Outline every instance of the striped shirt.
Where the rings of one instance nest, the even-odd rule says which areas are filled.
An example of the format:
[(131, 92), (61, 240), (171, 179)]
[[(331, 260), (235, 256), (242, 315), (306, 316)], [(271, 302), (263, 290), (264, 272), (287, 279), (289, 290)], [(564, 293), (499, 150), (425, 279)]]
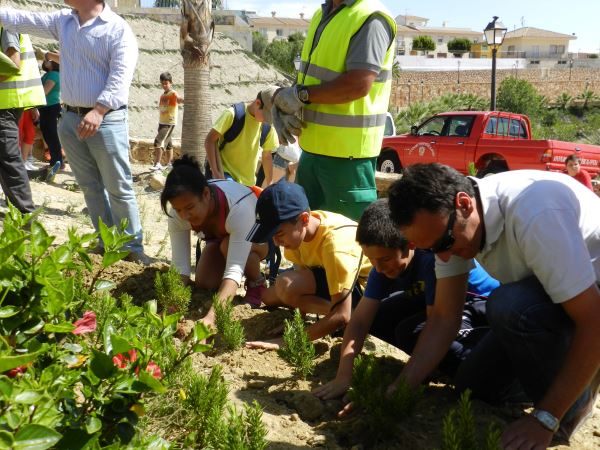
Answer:
[(129, 95), (129, 89), (134, 73), (138, 57), (138, 48), (136, 39), (128, 24), (106, 4), (101, 14), (80, 26), (77, 12), (68, 8), (55, 12), (47, 13), (24, 11), (0, 8), (0, 23), (9, 31), (56, 39), (60, 45), (60, 69), (61, 99), (68, 105), (82, 107), (92, 107), (99, 103), (111, 109), (117, 109), (127, 104)]

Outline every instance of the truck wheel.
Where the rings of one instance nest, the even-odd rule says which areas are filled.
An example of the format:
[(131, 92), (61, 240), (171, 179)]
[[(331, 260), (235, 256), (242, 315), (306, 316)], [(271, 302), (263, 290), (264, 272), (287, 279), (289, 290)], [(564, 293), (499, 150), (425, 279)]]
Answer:
[(380, 155), (377, 161), (377, 170), (381, 172), (388, 173), (401, 173), (401, 165), (397, 155), (394, 151), (386, 151)]
[(477, 178), (483, 178), (487, 176), (499, 173), (508, 171), (509, 169), (505, 160), (491, 160), (485, 168), (477, 173)]

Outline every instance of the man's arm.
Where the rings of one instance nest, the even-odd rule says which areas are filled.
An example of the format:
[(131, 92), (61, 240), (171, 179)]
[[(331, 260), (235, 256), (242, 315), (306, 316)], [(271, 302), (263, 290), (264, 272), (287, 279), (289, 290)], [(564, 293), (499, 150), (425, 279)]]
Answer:
[(4, 8), (0, 8), (0, 23), (5, 30), (16, 33), (28, 34), (50, 39), (59, 40), (59, 35), (58, 30), (60, 17), (64, 13), (60, 11), (49, 13), (36, 12), (17, 10)]
[[(600, 368), (600, 335), (598, 331), (600, 324), (600, 293), (595, 283), (579, 295), (561, 304), (568, 316), (572, 319), (574, 326), (574, 334), (564, 363), (552, 384), (544, 396), (535, 406), (539, 409), (547, 411), (560, 420), (581, 394)], [(545, 430), (537, 420), (527, 416), (509, 425), (502, 436), (502, 443), (506, 446), (516, 442), (527, 442), (533, 445), (539, 445), (539, 439), (544, 439), (544, 445), (548, 445), (552, 436), (552, 432)]]
[(271, 151), (264, 150), (262, 153), (262, 159), (261, 163), (265, 174), (264, 187), (269, 186), (272, 182), (273, 176), (273, 157)]
[(438, 279), (436, 286), (435, 302), (428, 314), (427, 320), (424, 328), (420, 335), (412, 355), (399, 377), (394, 382), (390, 388), (394, 389), (402, 377), (413, 387), (416, 387), (436, 368), (447, 352), (451, 343), (455, 338), (460, 327), (468, 277), (468, 273), (451, 277)]
[(205, 139), (205, 146), (206, 156), (214, 179), (225, 179), (224, 174), (221, 162), (220, 155), (218, 147), (218, 142), (222, 135), (213, 128), (210, 130)]

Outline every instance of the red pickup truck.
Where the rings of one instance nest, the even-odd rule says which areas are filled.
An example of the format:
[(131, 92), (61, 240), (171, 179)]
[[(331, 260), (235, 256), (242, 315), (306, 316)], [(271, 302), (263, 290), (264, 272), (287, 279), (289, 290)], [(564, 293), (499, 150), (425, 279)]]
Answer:
[(594, 178), (600, 171), (600, 146), (572, 143), (553, 140), (531, 140), (531, 125), (527, 116), (497, 111), (467, 111), (441, 113), (430, 118), (420, 125), (412, 127), (410, 134), (383, 138), (381, 151), (377, 164), (377, 171), (399, 173), (403, 167), (417, 163), (439, 162), (450, 166), (465, 174), (469, 173), (469, 165), (474, 162), (478, 176), (516, 169), (535, 169), (564, 172), (566, 156), (575, 153), (581, 157), (581, 165)]

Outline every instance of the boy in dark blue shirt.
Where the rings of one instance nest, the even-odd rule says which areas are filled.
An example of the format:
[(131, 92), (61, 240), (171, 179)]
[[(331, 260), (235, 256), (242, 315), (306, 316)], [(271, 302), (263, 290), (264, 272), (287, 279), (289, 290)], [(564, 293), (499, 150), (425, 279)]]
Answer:
[[(390, 219), (387, 199), (380, 199), (373, 203), (364, 211), (357, 228), (357, 240), (373, 266), (368, 279), (365, 292), (352, 314), (350, 321), (345, 330), (336, 379), (315, 389), (314, 394), (327, 400), (345, 394), (350, 385), (354, 358), (360, 353), (367, 334), (371, 334), (401, 349), (409, 355), (413, 350), (428, 313), (433, 307), (436, 287), (435, 264), (434, 254), (430, 251), (417, 249), (407, 241)], [(477, 264), (469, 276), (469, 287), (460, 331), (445, 359), (440, 365), (441, 370), (452, 376), (460, 364), (488, 330), (485, 318), (485, 297), (500, 284)]]

